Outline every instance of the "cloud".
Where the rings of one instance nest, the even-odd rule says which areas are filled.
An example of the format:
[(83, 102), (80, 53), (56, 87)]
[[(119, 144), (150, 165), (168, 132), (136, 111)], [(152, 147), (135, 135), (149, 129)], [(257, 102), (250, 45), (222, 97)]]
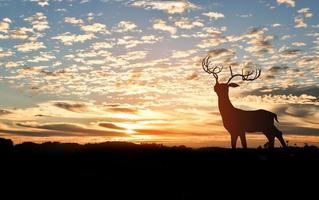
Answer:
[(7, 33), (9, 29), (10, 25), (12, 21), (8, 18), (4, 18), (4, 20), (3, 18), (1, 22), (0, 20), (0, 32), (5, 33)]
[(289, 67), (285, 65), (281, 66), (274, 66), (268, 69), (270, 70), (267, 71), (271, 71), (269, 72), (275, 73), (289, 69)]
[(59, 123), (49, 123), (39, 124), (35, 122), (20, 122), (15, 124), (18, 126), (36, 129), (42, 129), (52, 131), (59, 131), (64, 132), (64, 135), (68, 134), (70, 136), (120, 136), (126, 136), (126, 134), (121, 132), (109, 131), (102, 130), (84, 127), (85, 126), (77, 124)]
[(316, 65), (317, 67), (319, 64), (319, 57), (317, 56), (304, 56), (300, 58), (297, 63), (299, 66), (306, 67), (312, 67), (312, 69), (316, 69)]
[(128, 52), (125, 56), (122, 57), (126, 60), (132, 61), (133, 60), (144, 59), (146, 56), (148, 52), (146, 51), (132, 51)]
[(202, 30), (201, 34), (196, 37), (203, 38), (197, 46), (197, 47), (201, 48), (205, 48), (205, 49), (209, 48), (216, 47), (225, 43), (230, 42), (230, 38), (229, 36), (225, 37), (221, 36), (227, 29), (228, 28), (224, 26), (222, 27), (204, 27)]
[(295, 0), (277, 0), (277, 2), (280, 6), (280, 4), (285, 4), (290, 7), (295, 7)]
[(176, 34), (177, 30), (175, 27), (167, 25), (166, 22), (160, 19), (158, 19), (153, 22), (153, 27), (155, 30), (159, 30), (163, 31), (168, 32), (173, 35)]
[[(285, 121), (281, 124), (282, 129), (286, 132), (290, 134), (303, 135), (318, 135), (318, 125), (319, 125), (316, 120), (318, 116), (318, 106), (309, 104), (310, 105), (287, 104), (280, 104), (273, 109), (276, 114), (280, 116), (279, 120), (282, 119)], [(300, 123), (301, 120), (304, 123)]]
[(143, 36), (139, 39), (137, 39), (131, 36), (125, 36), (121, 38), (118, 39), (117, 44), (118, 45), (124, 45), (127, 49), (135, 47), (142, 44), (153, 44), (161, 40), (163, 38), (153, 35), (145, 35), (147, 36)]
[(69, 111), (76, 112), (84, 112), (88, 111), (88, 106), (86, 104), (82, 103), (65, 102), (55, 102), (53, 105), (59, 108), (61, 108)]
[(49, 0), (29, 0), (32, 2), (37, 2), (39, 6), (43, 7), (48, 6), (49, 6)]
[(10, 50), (4, 50), (4, 49), (0, 47), (0, 58), (9, 57), (14, 55), (14, 52)]
[(119, 112), (125, 113), (136, 114), (138, 113), (138, 109), (136, 108), (125, 107), (121, 105), (113, 104), (114, 105), (110, 104), (112, 105), (105, 105), (106, 110), (110, 111)]
[(286, 34), (288, 35), (284, 35), (279, 39), (283, 40), (286, 40), (292, 37), (293, 36)]
[(102, 122), (98, 123), (99, 126), (110, 129), (123, 130), (127, 130), (127, 129), (116, 125), (112, 123), (105, 122)]
[(250, 41), (246, 43), (252, 45), (244, 49), (247, 51), (250, 53), (251, 53), (258, 57), (259, 56), (263, 55), (266, 53), (270, 53), (273, 51), (273, 47), (271, 43), (274, 39), (274, 36), (266, 36), (260, 35), (262, 36), (258, 36), (250, 40)]
[(74, 43), (80, 42), (83, 43), (87, 41), (87, 40), (91, 40), (96, 37), (93, 33), (89, 33), (80, 35), (72, 34), (70, 32), (66, 32), (57, 36), (52, 37), (52, 39), (61, 41), (63, 44), (68, 46), (73, 44)]
[(303, 14), (303, 16), (307, 18), (311, 18), (313, 15), (310, 11), (310, 9), (308, 8), (303, 8), (299, 10), (298, 9), (298, 13)]
[(298, 16), (294, 18), (295, 26), (295, 28), (307, 28), (308, 25), (304, 22), (304, 19), (300, 16)]
[(91, 48), (95, 50), (108, 49), (113, 47), (115, 45), (111, 42), (96, 42), (92, 44), (91, 47)]
[(25, 21), (27, 21), (31, 23), (34, 30), (40, 31), (40, 32), (50, 28), (49, 23), (48, 25), (47, 17), (41, 12), (37, 12), (36, 14), (29, 17), (25, 18)]
[(41, 62), (47, 62), (56, 58), (55, 56), (49, 53), (42, 53), (41, 55), (35, 56), (31, 59), (28, 60), (28, 62), (36, 63)]
[(202, 40), (200, 44), (196, 45), (200, 48), (204, 48), (205, 49), (213, 47), (216, 47), (225, 43), (229, 41), (225, 38), (221, 37), (214, 37), (212, 38)]
[(137, 30), (137, 25), (134, 23), (130, 21), (122, 21), (118, 23), (117, 27), (114, 27), (113, 30), (114, 32), (118, 32), (120, 33), (132, 31), (132, 32), (136, 31), (140, 32), (140, 30)]
[(287, 49), (280, 51), (280, 52), (283, 57), (292, 58), (294, 58), (298, 56), (299, 54), (300, 56), (301, 50), (297, 49)]
[(282, 25), (278, 23), (274, 23), (273, 25), (272, 23), (272, 27), (281, 27)]
[(13, 68), (22, 66), (24, 63), (23, 61), (10, 61), (6, 63), (5, 66), (7, 68)]
[(32, 37), (28, 34), (34, 34), (34, 30), (31, 28), (21, 27), (17, 27), (17, 28), (10, 30), (9, 35), (11, 39), (16, 39), (23, 40), (30, 39), (30, 41)]
[(197, 9), (198, 7), (190, 2), (186, 0), (165, 0), (161, 1), (157, 0), (158, 1), (146, 0), (136, 0), (138, 1), (134, 1), (131, 5), (135, 7), (142, 7), (146, 9), (160, 10), (169, 13), (169, 14), (182, 13), (189, 9)]
[[(47, 71), (43, 68), (47, 68), (43, 66), (37, 66), (35, 67), (25, 67), (21, 69), (18, 70), (18, 73), (20, 77), (31, 76), (38, 75), (43, 74), (41, 75), (52, 76), (60, 76), (60, 75), (65, 73), (65, 70), (59, 70), (52, 72)], [(24, 63), (18, 63), (17, 67), (18, 66), (22, 65)]]
[(294, 105), (290, 106), (284, 105), (286, 106), (282, 106), (278, 108), (277, 109), (277, 110), (281, 110), (282, 113), (288, 115), (295, 116), (293, 117), (306, 118), (310, 118), (314, 119), (317, 112), (318, 112), (318, 108), (312, 105)]
[(185, 58), (190, 56), (196, 53), (198, 51), (194, 50), (180, 51), (173, 50), (173, 53), (172, 58), (177, 58), (177, 59), (181, 58)]
[(12, 112), (8, 110), (0, 109), (0, 116), (11, 114)]
[(242, 34), (242, 38), (247, 38), (249, 39), (259, 37), (265, 34), (268, 30), (267, 28), (253, 27), (251, 28), (250, 28), (248, 32), (243, 35)]
[(293, 46), (302, 47), (300, 46), (305, 46), (307, 45), (303, 42), (293, 42), (292, 45)]
[(178, 20), (174, 22), (175, 26), (182, 29), (191, 29), (197, 27), (203, 27), (204, 25), (202, 21), (200, 20), (190, 21), (188, 18), (184, 17), (183, 17)]
[(218, 49), (214, 49), (209, 51), (208, 54), (210, 56), (214, 59), (214, 62), (219, 63), (226, 63), (230, 62), (233, 57), (235, 56), (235, 52), (229, 49), (224, 48), (220, 48)]
[(65, 23), (73, 24), (78, 25), (84, 24), (83, 20), (82, 19), (78, 19), (74, 17), (65, 17), (64, 19)]
[(106, 25), (105, 24), (97, 23), (93, 23), (95, 24), (87, 25), (81, 25), (80, 27), (84, 32), (89, 33), (95, 33), (110, 34), (110, 33), (107, 29)]
[(209, 17), (211, 19), (217, 20), (221, 18), (224, 18), (225, 17), (223, 13), (213, 12), (206, 12), (208, 13), (203, 13), (203, 15)]
[(204, 27), (203, 30), (204, 31), (211, 35), (215, 36), (219, 36), (220, 35), (227, 30), (227, 27), (224, 26), (219, 28), (217, 27)]
[(30, 137), (58, 137), (56, 136), (65, 137), (72, 136), (72, 134), (61, 131), (46, 131), (28, 130), (22, 130), (10, 129), (6, 129), (0, 128), (0, 132), (6, 134), (10, 135), (10, 136), (14, 135), (21, 136), (26, 136), (30, 138), (27, 138), (28, 141), (33, 138)]
[(197, 73), (195, 72), (193, 72), (193, 73), (187, 76), (186, 79), (187, 80), (197, 80), (199, 77)]
[(33, 51), (46, 48), (44, 44), (42, 43), (44, 42), (26, 42), (28, 43), (19, 44), (14, 46), (18, 51), (22, 52), (26, 52)]
[[(274, 97), (274, 102), (275, 102), (277, 98), (277, 102), (281, 102), (285, 103), (289, 102), (293, 103), (298, 104), (298, 103), (303, 104), (307, 103), (312, 104), (318, 103), (319, 93), (319, 87), (317, 86), (305, 86), (299, 85), (301, 86), (292, 86), (285, 88), (280, 88), (278, 87), (273, 89), (270, 87), (264, 87), (257, 89), (249, 91), (244, 92), (244, 95), (277, 95), (277, 97)], [(274, 70), (277, 71), (275, 72), (285, 70), (282, 72), (286, 72), (286, 68), (278, 68)]]

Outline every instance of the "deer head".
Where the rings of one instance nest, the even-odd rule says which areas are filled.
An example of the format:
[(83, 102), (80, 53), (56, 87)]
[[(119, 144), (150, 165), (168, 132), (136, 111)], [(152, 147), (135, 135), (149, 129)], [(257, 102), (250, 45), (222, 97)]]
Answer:
[(244, 81), (253, 81), (259, 78), (261, 74), (261, 70), (260, 68), (252, 69), (248, 70), (250, 71), (245, 71), (243, 68), (241, 74), (233, 74), (232, 68), (233, 67), (229, 66), (230, 73), (230, 77), (226, 83), (219, 83), (218, 76), (219, 73), (223, 71), (224, 66), (220, 65), (218, 65), (212, 66), (211, 56), (208, 56), (204, 58), (202, 62), (202, 66), (205, 72), (214, 76), (216, 82), (215, 83), (214, 90), (217, 94), (219, 96), (227, 95), (229, 90), (229, 87), (237, 87), (240, 85), (230, 82), (236, 77), (241, 77), (243, 82)]

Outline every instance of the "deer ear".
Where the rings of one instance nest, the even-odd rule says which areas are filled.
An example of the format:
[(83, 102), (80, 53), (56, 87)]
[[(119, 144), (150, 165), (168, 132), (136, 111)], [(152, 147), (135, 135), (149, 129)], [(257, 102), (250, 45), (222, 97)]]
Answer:
[(239, 85), (235, 83), (229, 83), (228, 86), (231, 87), (239, 87)]

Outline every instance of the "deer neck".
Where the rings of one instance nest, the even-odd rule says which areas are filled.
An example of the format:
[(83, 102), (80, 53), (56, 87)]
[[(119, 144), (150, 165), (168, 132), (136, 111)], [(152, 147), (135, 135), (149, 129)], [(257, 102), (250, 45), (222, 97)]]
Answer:
[(229, 98), (228, 92), (227, 94), (223, 95), (218, 95), (218, 102), (219, 110), (222, 116), (224, 116), (233, 111), (234, 109), (235, 111), (235, 107), (232, 104)]

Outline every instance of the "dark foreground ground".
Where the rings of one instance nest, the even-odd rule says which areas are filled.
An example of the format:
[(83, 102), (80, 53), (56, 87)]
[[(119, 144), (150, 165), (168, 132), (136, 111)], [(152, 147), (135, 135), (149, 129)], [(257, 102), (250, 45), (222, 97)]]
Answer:
[(226, 189), (225, 195), (245, 195), (253, 191), (258, 191), (265, 195), (277, 195), (278, 192), (284, 195), (302, 191), (304, 195), (318, 191), (319, 173), (319, 149), (312, 146), (306, 146), (302, 148), (290, 147), (286, 149), (261, 149), (235, 150), (220, 148), (207, 148), (193, 149), (182, 146), (178, 147), (169, 147), (153, 144), (138, 145), (131, 143), (108, 142), (99, 144), (78, 145), (74, 144), (46, 143), (42, 144), (26, 143), (15, 145), (9, 140), (0, 139), (0, 160), (1, 184), (15, 188), (33, 188), (35, 193), (40, 188), (50, 190), (52, 194), (64, 190), (70, 190), (75, 188), (77, 194), (86, 191), (90, 188), (94, 188), (96, 193), (100, 192), (106, 196), (109, 194), (130, 195), (152, 194), (151, 199), (155, 197), (165, 197), (163, 199), (186, 199), (194, 194), (198, 199), (198, 195), (212, 196)]

